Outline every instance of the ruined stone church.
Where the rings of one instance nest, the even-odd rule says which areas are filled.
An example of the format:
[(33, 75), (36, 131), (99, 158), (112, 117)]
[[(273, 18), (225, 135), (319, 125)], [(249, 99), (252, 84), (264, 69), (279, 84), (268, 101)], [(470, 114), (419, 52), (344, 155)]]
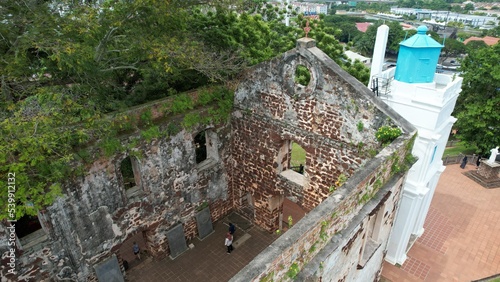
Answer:
[[(233, 281), (277, 281), (289, 279), (289, 269), (297, 269), (297, 281), (373, 281), (378, 279), (402, 191), (402, 184), (412, 160), (410, 156), (416, 132), (413, 126), (378, 98), (365, 86), (343, 70), (317, 47), (311, 38), (298, 39), (295, 49), (246, 70), (234, 91), (233, 108), (229, 120), (185, 128), (168, 136), (131, 144), (130, 135), (119, 140), (130, 149), (95, 161), (85, 175), (65, 186), (63, 194), (49, 207), (38, 214), (39, 229), (23, 238), (18, 234), (19, 253), (16, 279), (92, 281), (102, 281), (101, 265), (125, 275), (121, 250), (133, 238), (141, 237), (147, 252), (156, 258), (182, 255), (188, 241), (196, 237), (209, 236), (210, 225), (232, 212), (237, 212), (265, 230), (275, 232), (282, 226), (284, 205), (290, 202), (301, 207), (307, 214), (234, 277)], [(389, 144), (381, 144), (375, 135), (383, 127), (400, 129), (402, 134)], [(301, 146), (306, 155), (301, 174), (291, 167), (292, 146)], [(7, 251), (8, 222), (0, 225), (0, 251)], [(306, 86), (296, 81), (296, 68), (305, 67), (311, 76)], [(159, 123), (160, 130), (168, 131), (167, 124)], [(2, 277), (6, 277), (7, 267), (2, 263)], [(155, 109), (155, 103), (146, 106)]]

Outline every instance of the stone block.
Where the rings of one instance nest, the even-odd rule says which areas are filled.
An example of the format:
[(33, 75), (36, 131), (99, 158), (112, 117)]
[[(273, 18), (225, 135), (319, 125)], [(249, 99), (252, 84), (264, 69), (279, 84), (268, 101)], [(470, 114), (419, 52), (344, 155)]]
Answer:
[(94, 265), (94, 269), (96, 273), (99, 282), (124, 282), (124, 278), (119, 266), (118, 261), (116, 255), (114, 255), (102, 262)]
[(178, 225), (174, 227), (167, 232), (167, 237), (170, 249), (170, 255), (171, 259), (174, 259), (188, 249), (186, 241), (184, 234), (183, 226), (182, 224), (178, 224)]

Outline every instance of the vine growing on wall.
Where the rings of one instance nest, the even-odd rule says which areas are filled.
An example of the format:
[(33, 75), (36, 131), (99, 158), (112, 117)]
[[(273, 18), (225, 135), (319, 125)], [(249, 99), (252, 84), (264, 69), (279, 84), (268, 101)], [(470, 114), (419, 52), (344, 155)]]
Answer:
[[(80, 115), (87, 109), (83, 107), (76, 107), (70, 98), (56, 93), (46, 93), (43, 101), (30, 98), (12, 107), (11, 111), (19, 118), (0, 120), (0, 135), (2, 139), (0, 143), (0, 171), (3, 176), (9, 173), (16, 176), (16, 208), (11, 217), (5, 208), (0, 211), (0, 219), (14, 218), (18, 219), (25, 215), (36, 215), (39, 211), (52, 204), (55, 199), (62, 194), (62, 184), (75, 176), (85, 174), (87, 170), (84, 166), (92, 163), (101, 156), (110, 157), (116, 154), (127, 151), (130, 155), (142, 155), (134, 149), (140, 140), (150, 141), (154, 139), (175, 135), (184, 128), (188, 129), (200, 124), (215, 124), (227, 121), (232, 110), (233, 92), (225, 87), (218, 86), (203, 89), (202, 100), (197, 100), (185, 94), (178, 98), (170, 98), (166, 101), (177, 101), (164, 106), (163, 116), (155, 116), (152, 109), (155, 105), (148, 105), (141, 110), (137, 109), (106, 115), (89, 115), (84, 118)], [(0, 205), (6, 207), (9, 200), (6, 193), (0, 196)], [(79, 118), (67, 119), (69, 111), (79, 111)], [(179, 115), (185, 115), (181, 120), (171, 118), (174, 111)], [(7, 179), (0, 179), (0, 186), (7, 187)], [(194, 114), (190, 112), (197, 109), (205, 114)], [(123, 139), (127, 136), (128, 144), (124, 145)], [(129, 134), (136, 134), (136, 138), (130, 138)], [(39, 103), (45, 103), (43, 109)], [(29, 103), (29, 108), (23, 105)], [(65, 115), (59, 114), (66, 111)]]

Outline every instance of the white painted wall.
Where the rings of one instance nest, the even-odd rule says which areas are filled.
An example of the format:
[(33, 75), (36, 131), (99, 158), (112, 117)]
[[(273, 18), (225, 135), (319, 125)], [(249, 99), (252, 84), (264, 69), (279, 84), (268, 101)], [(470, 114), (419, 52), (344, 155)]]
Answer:
[(390, 93), (382, 98), (385, 102), (411, 123), (418, 129), (418, 135), (412, 153), (419, 159), (410, 170), (404, 185), (403, 196), (388, 246), (386, 260), (393, 264), (403, 264), (406, 259), (407, 248), (411, 235), (421, 236), (424, 231), (423, 225), (439, 178), (445, 168), (441, 160), (451, 128), (456, 119), (451, 116), (458, 95), (461, 90), (462, 78), (443, 74), (436, 74), (433, 83), (410, 84), (397, 81), (392, 82)]

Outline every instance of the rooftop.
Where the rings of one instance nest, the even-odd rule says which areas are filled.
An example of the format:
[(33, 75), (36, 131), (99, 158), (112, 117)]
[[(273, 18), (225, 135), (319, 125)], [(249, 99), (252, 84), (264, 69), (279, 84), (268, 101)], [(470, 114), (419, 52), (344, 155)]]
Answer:
[(472, 41), (482, 41), (486, 43), (487, 45), (491, 46), (497, 44), (500, 40), (500, 38), (493, 37), (487, 36), (486, 36), (482, 38), (478, 37), (471, 37), (465, 40), (463, 43), (466, 44)]

